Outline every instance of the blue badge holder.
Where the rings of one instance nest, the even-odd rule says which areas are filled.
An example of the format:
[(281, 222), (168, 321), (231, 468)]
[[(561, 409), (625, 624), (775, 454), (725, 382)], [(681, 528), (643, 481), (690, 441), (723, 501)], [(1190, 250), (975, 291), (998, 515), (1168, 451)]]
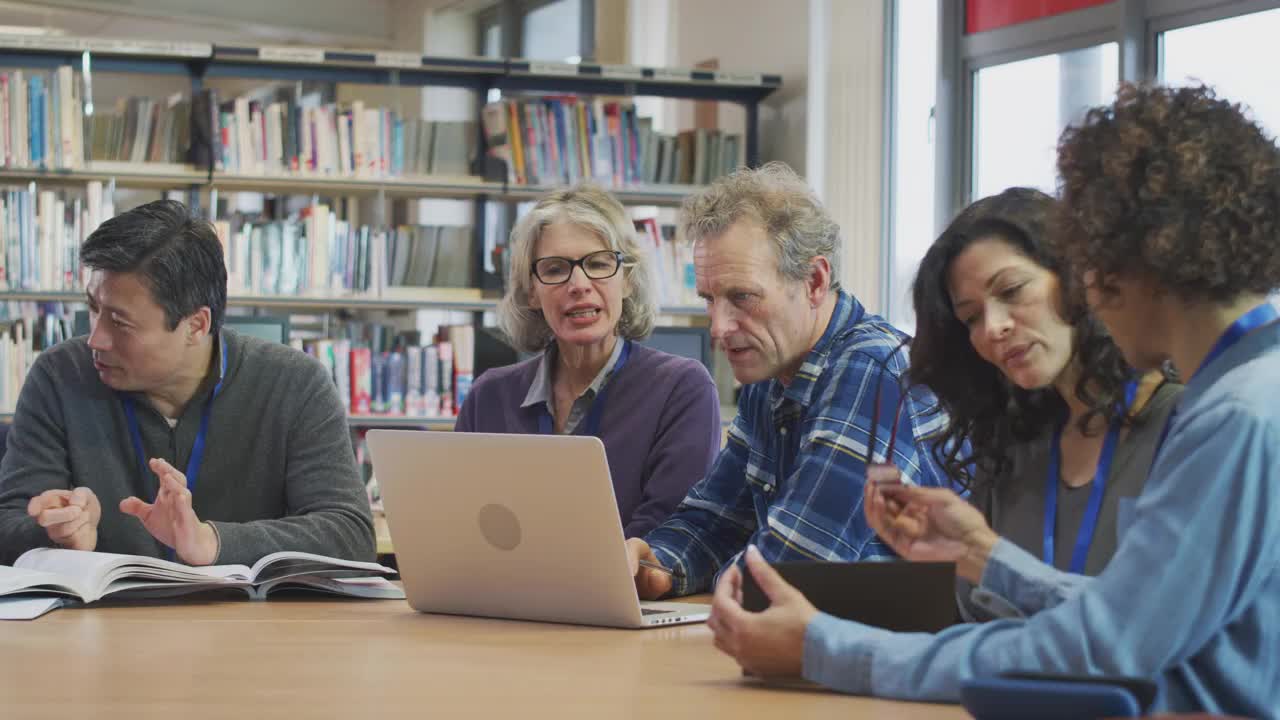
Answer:
[(1155, 700), (1156, 686), (1147, 680), (1131, 678), (1018, 673), (997, 676), (972, 679), (962, 684), (961, 699), (963, 706), (977, 720), (1024, 720), (1031, 717), (1040, 720), (1077, 720), (1081, 718), (1125, 718), (1142, 716)]

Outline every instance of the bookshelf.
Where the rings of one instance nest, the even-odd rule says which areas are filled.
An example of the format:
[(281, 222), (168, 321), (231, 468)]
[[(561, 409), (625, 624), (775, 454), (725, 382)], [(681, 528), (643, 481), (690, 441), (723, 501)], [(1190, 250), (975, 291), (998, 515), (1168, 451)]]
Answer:
[[(353, 428), (389, 428), (426, 429), (436, 431), (451, 431), (455, 424), (455, 417), (420, 417), (396, 415), (372, 415), (354, 414), (347, 417), (348, 425)], [(736, 407), (724, 405), (721, 409), (721, 424), (725, 429), (731, 424), (736, 414)], [(11, 423), (14, 414), (9, 412), (0, 412), (0, 423)]]
[[(188, 87), (191, 101), (216, 79), (327, 83), (394, 88), (450, 87), (470, 90), (481, 100), (493, 89), (518, 98), (521, 93), (621, 99), (643, 96), (736, 103), (746, 110), (740, 157), (747, 165), (759, 165), (758, 105), (781, 86), (781, 76), (770, 74), (588, 63), (570, 64), (514, 58), (446, 57), (376, 50), (0, 35), (0, 68), (51, 72), (70, 65), (89, 95), (90, 79), (102, 73), (163, 76)], [(461, 172), (412, 174), (407, 161), (394, 175), (384, 163), (380, 172), (337, 175), (304, 171), (230, 172), (207, 152), (208, 165), (151, 162), (77, 161), (73, 170), (6, 166), (0, 157), (0, 185), (36, 184), (53, 188), (99, 183), (124, 188), (183, 191), (195, 210), (209, 205), (217, 192), (246, 192), (348, 199), (373, 199), (376, 208), (387, 209), (387, 200), (437, 198), (472, 202), (471, 242), (470, 287), (388, 288), (377, 294), (305, 290), (293, 296), (231, 293), (230, 306), (326, 312), (342, 310), (432, 310), (470, 312), (477, 327), (484, 313), (496, 309), (499, 278), (485, 274), (487, 238), (486, 226), (504, 213), (488, 214), (486, 206), (531, 201), (555, 186), (517, 183), (502, 162), (487, 152), (482, 100), (466, 110), (474, 133), (475, 161)], [(676, 207), (701, 185), (631, 182), (610, 188), (625, 205)], [(352, 426), (391, 425), (439, 428), (450, 420), (356, 415)], [(0, 291), (0, 300), (82, 302), (80, 292)], [(682, 324), (705, 312), (701, 306), (668, 305), (660, 308), (660, 322)], [(373, 211), (376, 224), (393, 214)], [(638, 134), (633, 110), (629, 131)], [(651, 177), (627, 170), (627, 177)], [(83, 146), (91, 147), (87, 129)], [(48, 287), (44, 282), (20, 287)], [(673, 301), (687, 302), (687, 294)]]
[[(479, 290), (440, 288), (414, 289), (414, 293), (396, 294), (390, 297), (316, 297), (294, 296), (245, 296), (229, 295), (228, 306), (319, 310), (416, 310), (421, 309), (466, 312), (488, 312), (496, 310), (498, 299), (480, 297)], [(0, 291), (0, 301), (81, 303), (86, 299), (83, 293), (71, 291)], [(673, 306), (659, 307), (659, 314), (675, 317), (694, 317), (702, 315), (706, 310), (701, 306)], [(465, 299), (472, 293), (476, 299)]]
[[(553, 189), (553, 185), (520, 185), (484, 180), (478, 176), (355, 178), (331, 178), (299, 174), (267, 175), (251, 175), (201, 171), (190, 165), (96, 162), (81, 170), (53, 170), (33, 168), (12, 169), (0, 168), (0, 184), (33, 182), (58, 185), (79, 185), (89, 181), (114, 182), (119, 187), (145, 189), (206, 189), (283, 194), (315, 194), (349, 196), (364, 196), (382, 194), (388, 197), (421, 198), (486, 199), (511, 202), (532, 201)], [(680, 206), (685, 197), (699, 189), (696, 185), (641, 184), (611, 190), (626, 205)]]
[[(454, 418), (442, 417), (418, 417), (391, 415), (349, 415), (348, 420), (348, 425), (353, 428), (420, 428), (438, 431), (451, 431), (455, 423)], [(13, 413), (7, 412), (0, 412), (0, 423), (12, 423)]]
[[(342, 309), (363, 310), (412, 310), (423, 309), (468, 312), (486, 312), (496, 309), (497, 299), (482, 298), (479, 290), (463, 288), (415, 288), (413, 292), (388, 297), (282, 296), (253, 295), (249, 296), (229, 295), (228, 306), (318, 310), (329, 311)], [(0, 302), (13, 301), (82, 303), (86, 300), (83, 292), (66, 291), (0, 291)], [(677, 314), (683, 314), (687, 308), (679, 308)]]

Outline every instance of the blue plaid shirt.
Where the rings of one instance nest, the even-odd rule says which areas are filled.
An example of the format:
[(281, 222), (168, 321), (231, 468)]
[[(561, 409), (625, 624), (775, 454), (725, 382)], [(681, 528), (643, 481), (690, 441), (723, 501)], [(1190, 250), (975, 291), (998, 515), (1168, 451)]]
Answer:
[[(743, 387), (736, 417), (728, 432), (728, 441), (707, 476), (696, 484), (670, 518), (645, 537), (660, 561), (684, 575), (675, 579), (674, 596), (709, 591), (720, 570), (738, 559), (749, 543), (755, 543), (769, 561), (804, 560), (845, 561), (891, 558), (895, 556), (867, 524), (861, 507), (867, 451), (874, 435), (873, 461), (885, 462), (907, 367), (906, 337), (878, 316), (867, 313), (857, 300), (840, 290), (833, 315), (824, 333), (787, 386), (775, 379)], [(924, 388), (908, 390), (899, 417), (893, 460), (907, 481), (926, 486), (946, 486), (946, 476), (934, 460), (927, 438), (941, 432), (948, 418), (935, 409), (936, 398)]]

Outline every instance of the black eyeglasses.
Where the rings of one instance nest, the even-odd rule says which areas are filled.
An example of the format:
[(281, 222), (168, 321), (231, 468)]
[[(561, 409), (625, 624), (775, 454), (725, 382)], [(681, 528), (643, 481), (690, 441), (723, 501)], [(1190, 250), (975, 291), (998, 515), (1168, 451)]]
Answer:
[(575, 260), (567, 258), (551, 256), (536, 259), (533, 266), (533, 273), (540, 282), (547, 285), (558, 285), (568, 282), (575, 266), (580, 267), (587, 278), (597, 280), (607, 279), (616, 275), (621, 266), (623, 259), (622, 253), (610, 250), (604, 250), (592, 253)]

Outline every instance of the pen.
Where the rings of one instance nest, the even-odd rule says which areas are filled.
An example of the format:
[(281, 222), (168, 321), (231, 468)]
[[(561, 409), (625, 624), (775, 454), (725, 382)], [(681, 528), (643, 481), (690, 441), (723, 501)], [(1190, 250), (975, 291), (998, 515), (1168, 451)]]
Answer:
[(667, 568), (657, 563), (645, 560), (640, 560), (639, 562), (640, 566), (649, 568), (671, 575), (672, 577), (679, 578), (684, 577), (679, 571)]

